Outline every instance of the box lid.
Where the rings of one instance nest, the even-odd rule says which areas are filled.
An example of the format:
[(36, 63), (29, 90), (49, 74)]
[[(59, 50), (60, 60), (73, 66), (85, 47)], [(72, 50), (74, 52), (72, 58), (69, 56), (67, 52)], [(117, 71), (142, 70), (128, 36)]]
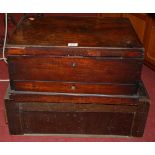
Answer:
[(56, 17), (45, 17), (30, 19), (32, 18), (25, 19), (17, 28), (11, 37), (7, 44), (7, 47), (19, 47), (23, 46), (42, 47), (46, 46), (51, 47), (78, 47), (91, 48), (107, 48), (111, 49), (116, 48), (142, 48), (142, 45), (135, 32), (129, 20), (125, 18), (108, 18), (86, 17), (62, 17), (58, 16)]

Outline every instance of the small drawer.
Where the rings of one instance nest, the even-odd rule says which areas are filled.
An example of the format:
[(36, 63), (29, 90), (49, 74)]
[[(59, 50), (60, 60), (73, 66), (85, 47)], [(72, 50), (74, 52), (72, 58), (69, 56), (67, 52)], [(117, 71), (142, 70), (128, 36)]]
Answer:
[(94, 94), (117, 94), (122, 95), (120, 94), (128, 95), (135, 94), (137, 90), (137, 88), (136, 84), (122, 84), (104, 83), (85, 83), (67, 82), (60, 82), (42, 81), (14, 81), (12, 82), (11, 83), (11, 88), (12, 90), (21, 91), (25, 91), (44, 92), (50, 92), (69, 93), (75, 93)]
[(13, 57), (13, 56), (8, 58), (9, 66), (10, 79), (13, 80), (24, 80), (47, 81), (54, 81), (77, 82), (81, 82), (104, 83), (134, 83), (140, 80), (140, 76), (142, 64), (142, 59), (132, 59), (112, 58), (108, 58), (104, 57), (100, 58), (78, 57), (58, 57), (36, 56), (19, 56)]

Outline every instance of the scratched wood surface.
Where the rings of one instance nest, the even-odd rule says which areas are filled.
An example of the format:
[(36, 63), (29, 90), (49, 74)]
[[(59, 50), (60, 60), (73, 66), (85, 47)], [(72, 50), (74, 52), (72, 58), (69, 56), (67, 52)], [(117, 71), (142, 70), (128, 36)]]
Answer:
[(8, 44), (13, 45), (19, 45), (52, 46), (68, 46), (68, 43), (78, 43), (78, 47), (114, 47), (135, 48), (133, 47), (139, 48), (143, 48), (131, 24), (128, 19), (118, 18), (108, 18), (102, 19), (104, 18), (90, 17), (67, 17), (48, 17), (44, 18), (44, 17), (32, 20), (27, 19), (20, 25), (12, 36)]

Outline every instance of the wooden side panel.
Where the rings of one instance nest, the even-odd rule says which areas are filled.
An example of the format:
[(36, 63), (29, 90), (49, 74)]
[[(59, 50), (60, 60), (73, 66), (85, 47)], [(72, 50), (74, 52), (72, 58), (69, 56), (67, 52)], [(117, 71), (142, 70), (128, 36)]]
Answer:
[(22, 112), (21, 116), (24, 133), (44, 133), (67, 134), (96, 134), (117, 135), (130, 135), (131, 131), (131, 126), (133, 119), (133, 114), (131, 113), (110, 113), (102, 112), (104, 113), (96, 112), (88, 112), (90, 113), (82, 112), (77, 112), (79, 113), (73, 112), (39, 112), (33, 111), (35, 112)]
[(16, 102), (11, 101), (8, 99), (5, 100), (5, 104), (7, 115), (7, 119), (9, 128), (10, 134), (16, 135), (21, 134), (23, 134), (23, 132), (20, 119), (21, 119), (20, 117), (19, 108), (19, 104)]
[[(72, 134), (91, 134), (124, 135), (129, 135), (131, 134), (131, 130), (134, 113), (132, 112), (136, 111), (136, 107), (132, 106), (129, 107), (125, 106), (118, 106), (116, 107), (112, 105), (108, 105), (82, 104), (77, 105), (75, 104), (64, 104), (62, 103), (61, 105), (57, 104), (49, 103), (35, 103), (35, 105), (30, 103), (19, 103), (21, 117), (23, 130), (24, 130), (24, 133), (43, 133)], [(92, 105), (93, 107), (90, 106)]]
[(145, 126), (147, 119), (148, 114), (150, 105), (150, 101), (148, 93), (143, 84), (141, 82), (139, 89), (139, 93), (140, 97), (139, 99), (139, 103), (137, 107), (137, 110), (135, 114), (133, 126), (132, 131), (132, 135), (138, 137), (142, 137), (144, 132)]
[(50, 81), (55, 81), (78, 82), (90, 82), (123, 83), (134, 83), (140, 80), (140, 76), (142, 64), (143, 63), (142, 59), (132, 59), (102, 58), (85, 58), (77, 57), (79, 58), (65, 57), (22, 57), (18, 56), (20, 57), (10, 57), (9, 60), (9, 67), (10, 79), (13, 80), (27, 80)]
[(129, 18), (134, 28), (137, 33), (138, 36), (142, 43), (144, 41), (144, 37), (146, 28), (147, 24), (146, 26), (147, 22), (147, 18), (146, 14), (123, 14), (123, 16)]
[(146, 122), (149, 109), (149, 102), (144, 102), (140, 103), (137, 109), (137, 110), (134, 121), (134, 125), (132, 131), (132, 135), (138, 137), (142, 137), (144, 132)]
[(140, 88), (139, 86), (140, 97), (139, 102), (134, 120), (134, 126), (133, 124), (132, 134), (133, 136), (142, 137), (144, 132), (146, 122), (148, 113), (149, 111), (150, 101), (149, 96), (146, 89), (145, 88), (143, 84), (141, 84)]

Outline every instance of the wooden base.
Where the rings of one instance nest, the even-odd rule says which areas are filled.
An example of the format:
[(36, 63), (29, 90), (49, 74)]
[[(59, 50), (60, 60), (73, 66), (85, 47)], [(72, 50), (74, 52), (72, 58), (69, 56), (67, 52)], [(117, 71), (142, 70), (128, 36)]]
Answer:
[[(78, 134), (107, 135), (111, 135), (134, 136), (139, 137), (143, 136), (144, 129), (148, 111), (149, 109), (149, 102), (147, 94), (143, 85), (140, 82), (139, 87), (137, 94), (133, 95), (110, 95), (96, 96), (95, 98), (91, 98), (94, 103), (84, 102), (86, 97), (88, 99), (88, 94), (84, 95), (83, 97), (79, 95), (75, 95), (68, 94), (66, 98), (71, 98), (76, 96), (76, 100), (62, 100), (62, 102), (54, 102), (54, 96), (61, 97), (66, 95), (56, 94), (58, 95), (46, 94), (44, 93), (36, 98), (38, 98), (37, 102), (34, 99), (37, 94), (30, 92), (25, 92), (9, 91), (5, 101), (6, 108), (10, 133), (15, 135), (24, 134)], [(41, 97), (44, 97), (44, 101), (39, 100)], [(118, 102), (120, 100), (123, 102)], [(53, 96), (53, 98), (50, 97)]]

